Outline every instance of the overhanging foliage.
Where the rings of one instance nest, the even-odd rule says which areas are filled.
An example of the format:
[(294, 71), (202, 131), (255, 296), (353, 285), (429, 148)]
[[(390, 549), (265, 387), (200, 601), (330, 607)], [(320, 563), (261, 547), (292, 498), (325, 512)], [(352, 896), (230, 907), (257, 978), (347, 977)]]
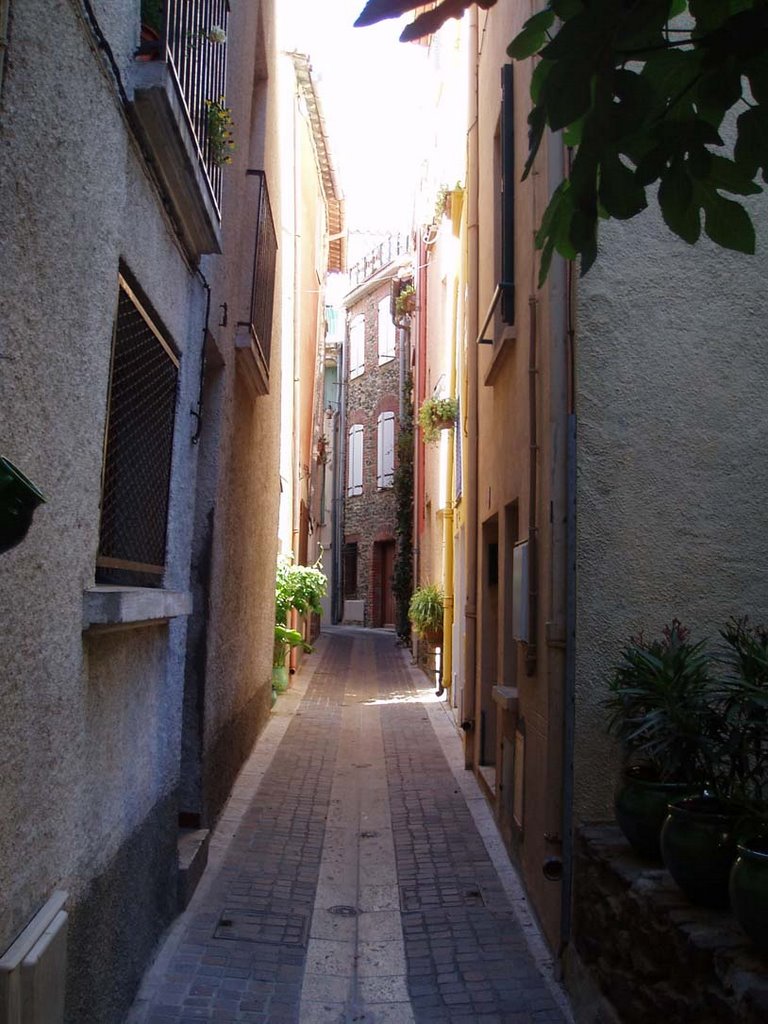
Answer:
[[(648, 205), (648, 187), (658, 185), (657, 198), (665, 224), (678, 236), (692, 245), (703, 231), (718, 245), (747, 254), (755, 251), (755, 233), (751, 218), (738, 198), (762, 192), (759, 181), (768, 181), (768, 0), (573, 0), (551, 0), (544, 9), (528, 20), (507, 51), (515, 60), (538, 56), (532, 83), (533, 106), (529, 118), (529, 154), (522, 177), (527, 177), (547, 128), (563, 132), (566, 145), (575, 148), (569, 174), (554, 193), (542, 219), (535, 243), (542, 250), (540, 284), (545, 280), (554, 252), (572, 260), (580, 256), (583, 274), (596, 260), (599, 218), (631, 219)], [(370, 0), (358, 24), (395, 16), (419, 6), (409, 0)], [(453, 17), (469, 4), (445, 2), (429, 13)], [(409, 28), (408, 38), (417, 38), (422, 15)], [(730, 118), (734, 123), (723, 133), (723, 123)]]

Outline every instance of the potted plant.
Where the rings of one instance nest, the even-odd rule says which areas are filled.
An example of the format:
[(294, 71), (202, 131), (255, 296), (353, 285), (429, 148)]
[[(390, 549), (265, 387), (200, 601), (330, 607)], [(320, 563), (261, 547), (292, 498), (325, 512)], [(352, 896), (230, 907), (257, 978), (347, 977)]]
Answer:
[(10, 550), (22, 541), (28, 532), (34, 512), (45, 500), (44, 496), (32, 482), (8, 459), (0, 456), (0, 553)]
[[(727, 649), (715, 662), (721, 673), (710, 694), (712, 754), (706, 792), (696, 797), (672, 802), (662, 832), (661, 843), (665, 866), (692, 901), (714, 907), (726, 907), (729, 901), (729, 880), (741, 845), (745, 855), (730, 891), (733, 905), (755, 904), (753, 863), (760, 867), (763, 854), (760, 832), (765, 829), (765, 791), (768, 760), (768, 636), (764, 630), (751, 627), (746, 619), (730, 621), (721, 633)], [(738, 893), (740, 875), (748, 879), (745, 896)], [(756, 857), (749, 856), (750, 842), (754, 842)]]
[(273, 689), (282, 693), (287, 687), (286, 657), (291, 648), (301, 646), (307, 653), (313, 648), (305, 642), (300, 631), (288, 627), (288, 618), (293, 609), (300, 615), (321, 614), (321, 599), (327, 588), (327, 578), (316, 564), (312, 566), (294, 565), (289, 559), (280, 558), (277, 564), (275, 594), (275, 636), (273, 656)]
[(211, 161), (219, 167), (232, 162), (232, 152), (235, 147), (233, 133), (234, 126), (230, 110), (225, 104), (225, 97), (221, 96), (218, 100), (205, 99), (208, 150)]
[(441, 430), (452, 428), (455, 424), (458, 416), (458, 401), (454, 398), (440, 398), (430, 397), (424, 401), (419, 411), (418, 417), (423, 433), (424, 442), (431, 445), (437, 441)]
[(299, 646), (307, 652), (311, 652), (311, 646), (305, 642), (301, 633), (297, 630), (291, 629), (281, 624), (276, 624), (273, 655), (272, 682), (272, 688), (275, 693), (284, 693), (288, 686), (288, 673), (286, 662), (288, 651), (294, 647)]
[(768, 809), (765, 804), (768, 793), (768, 628), (750, 625), (748, 618), (728, 622), (721, 634), (727, 646), (723, 684), (721, 692), (729, 767), (728, 779), (733, 793), (746, 809), (747, 822), (737, 844), (737, 857), (730, 874), (729, 894), (732, 910), (744, 930), (762, 952), (768, 953)]
[(621, 652), (621, 658), (609, 683), (610, 693), (603, 703), (609, 714), (608, 729), (621, 743), (624, 756), (623, 779), (615, 791), (614, 804), (617, 822), (635, 851), (643, 857), (658, 860), (660, 856), (659, 839), (669, 803), (674, 798), (701, 792), (711, 772), (713, 722), (709, 699), (711, 688), (710, 665), (702, 643), (691, 644), (688, 630), (675, 618), (659, 638), (647, 642), (642, 634), (629, 640)]
[(140, 46), (136, 56), (137, 60), (145, 62), (159, 59), (159, 43), (162, 34), (165, 16), (165, 9), (164, 0), (141, 0), (141, 9)]
[(417, 635), (428, 642), (438, 645), (442, 640), (444, 601), (444, 595), (442, 590), (437, 584), (427, 584), (416, 589), (411, 597), (408, 609), (408, 616)]

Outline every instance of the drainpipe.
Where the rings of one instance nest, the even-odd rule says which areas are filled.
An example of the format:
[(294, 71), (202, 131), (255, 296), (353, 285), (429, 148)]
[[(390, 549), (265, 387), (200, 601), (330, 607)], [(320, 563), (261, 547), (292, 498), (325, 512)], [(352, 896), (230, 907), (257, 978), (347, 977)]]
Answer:
[(479, 38), (478, 7), (472, 4), (469, 15), (469, 29), (470, 87), (467, 142), (468, 174), (467, 187), (468, 212), (467, 217), (467, 361), (466, 458), (463, 490), (466, 495), (466, 582), (463, 728), (465, 732), (465, 768), (472, 768), (474, 761), (476, 670), (478, 477), (477, 470), (478, 442), (478, 407), (477, 402), (478, 354), (476, 341), (478, 326), (478, 200), (479, 196), (478, 179), (479, 157), (478, 122), (479, 107), (478, 94), (478, 60)]
[(528, 369), (529, 391), (529, 488), (528, 515), (528, 574), (529, 578), (528, 599), (528, 641), (525, 660), (527, 676), (535, 675), (537, 664), (538, 616), (538, 535), (536, 519), (537, 505), (538, 469), (537, 388), (537, 303), (535, 297), (531, 296), (529, 302), (530, 329), (529, 334), (529, 364)]
[[(453, 547), (454, 525), (454, 467), (455, 431), (451, 430), (448, 435), (447, 455), (448, 463), (446, 478), (446, 507), (442, 510), (443, 528), (443, 571), (442, 575), (444, 588), (443, 643), (440, 685), (437, 692), (439, 697), (452, 686), (453, 663), (454, 582), (454, 554)], [(456, 398), (456, 349), (458, 306), (458, 277), (455, 273), (453, 282), (452, 307), (452, 342), (450, 354), (449, 397)]]
[(346, 421), (347, 362), (349, 322), (345, 317), (345, 330), (338, 364), (338, 387), (339, 405), (336, 419), (337, 439), (335, 467), (334, 530), (334, 598), (333, 621), (338, 624), (343, 618), (343, 548), (345, 505), (345, 469), (347, 434)]

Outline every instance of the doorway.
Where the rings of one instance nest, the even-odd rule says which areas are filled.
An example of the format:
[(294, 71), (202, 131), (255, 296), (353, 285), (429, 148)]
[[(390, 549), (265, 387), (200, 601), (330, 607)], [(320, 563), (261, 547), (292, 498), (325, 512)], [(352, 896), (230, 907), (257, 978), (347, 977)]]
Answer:
[(375, 542), (373, 564), (374, 574), (373, 615), (373, 625), (379, 627), (395, 627), (395, 605), (393, 585), (396, 545), (394, 540)]

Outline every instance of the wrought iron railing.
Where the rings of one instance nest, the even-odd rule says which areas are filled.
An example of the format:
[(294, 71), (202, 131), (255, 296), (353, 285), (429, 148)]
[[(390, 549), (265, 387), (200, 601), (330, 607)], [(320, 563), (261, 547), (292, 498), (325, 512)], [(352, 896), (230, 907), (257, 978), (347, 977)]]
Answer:
[(277, 240), (267, 186), (265, 171), (252, 169), (247, 171), (247, 175), (255, 180), (258, 194), (253, 198), (256, 205), (256, 228), (254, 246), (254, 256), (249, 321), (240, 321), (238, 325), (248, 327), (263, 356), (265, 365), (268, 371), (270, 358), (277, 246)]
[[(159, 23), (155, 26), (143, 24), (142, 43), (138, 54), (146, 59), (160, 59), (167, 63), (172, 73), (175, 86), (198, 150), (199, 160), (218, 208), (221, 197), (222, 164), (226, 161), (227, 145), (222, 145), (220, 132), (215, 122), (225, 108), (226, 65), (229, 0), (163, 0)], [(146, 37), (156, 35), (157, 39)]]
[(351, 267), (349, 272), (350, 286), (354, 288), (368, 279), (399, 256), (412, 252), (412, 239), (410, 234), (395, 234), (390, 235), (364, 257)]

